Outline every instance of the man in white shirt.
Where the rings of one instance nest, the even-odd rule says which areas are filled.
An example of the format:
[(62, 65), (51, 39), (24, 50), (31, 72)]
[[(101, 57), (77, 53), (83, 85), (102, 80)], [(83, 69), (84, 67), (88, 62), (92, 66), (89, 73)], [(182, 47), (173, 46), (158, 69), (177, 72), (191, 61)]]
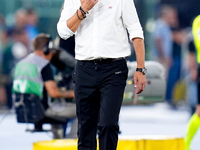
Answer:
[(144, 89), (146, 84), (145, 70), (145, 51), (143, 37), (143, 33), (133, 1), (134, 0), (65, 0), (64, 6), (57, 27), (58, 32), (62, 39), (66, 39), (75, 34), (75, 58), (78, 60), (74, 74), (75, 90), (75, 97), (77, 104), (78, 130), (78, 150), (96, 150), (97, 143), (96, 141), (97, 127), (98, 125), (99, 143), (99, 150), (116, 150), (118, 138), (118, 130), (119, 132), (118, 122), (120, 109), (123, 97), (124, 88), (125, 88), (128, 71), (125, 58), (131, 54), (130, 47), (128, 40), (127, 31), (136, 51), (137, 63), (137, 70), (134, 76), (134, 84), (138, 89), (137, 93), (141, 93)]

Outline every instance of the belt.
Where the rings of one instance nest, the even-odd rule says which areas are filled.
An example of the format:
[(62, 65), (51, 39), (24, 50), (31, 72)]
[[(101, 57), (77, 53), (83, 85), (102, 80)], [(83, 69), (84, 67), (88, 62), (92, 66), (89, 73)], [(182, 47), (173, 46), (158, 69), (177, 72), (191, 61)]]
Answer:
[(112, 62), (120, 60), (124, 60), (126, 58), (122, 57), (119, 57), (121, 58), (104, 58), (106, 59), (103, 58), (91, 60), (80, 60), (80, 62), (88, 62), (96, 64), (103, 64)]

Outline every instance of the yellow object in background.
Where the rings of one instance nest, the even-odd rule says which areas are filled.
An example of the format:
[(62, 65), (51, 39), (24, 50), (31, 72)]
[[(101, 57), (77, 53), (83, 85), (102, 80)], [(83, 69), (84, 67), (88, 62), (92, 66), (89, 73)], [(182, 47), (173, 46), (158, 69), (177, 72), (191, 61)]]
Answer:
[(184, 150), (184, 140), (182, 139), (167, 139), (169, 140), (165, 139), (167, 140), (146, 140), (145, 144), (145, 148), (141, 150)]
[[(184, 150), (184, 142), (183, 138), (178, 137), (176, 138), (151, 138), (153, 139), (147, 138), (129, 138), (125, 139), (123, 138), (118, 141), (118, 145), (117, 150)], [(33, 146), (33, 150), (77, 150), (77, 140), (67, 139), (63, 139), (61, 140), (43, 141), (34, 143)], [(98, 147), (97, 150), (99, 149)]]
[(77, 140), (69, 139), (67, 140), (59, 140), (45, 141), (37, 142), (33, 144), (33, 150), (67, 150), (65, 149), (70, 150), (77, 150)]
[(172, 98), (173, 104), (178, 105), (180, 103), (184, 101), (186, 101), (187, 97), (187, 84), (185, 80), (180, 80), (176, 82), (173, 89), (172, 94)]

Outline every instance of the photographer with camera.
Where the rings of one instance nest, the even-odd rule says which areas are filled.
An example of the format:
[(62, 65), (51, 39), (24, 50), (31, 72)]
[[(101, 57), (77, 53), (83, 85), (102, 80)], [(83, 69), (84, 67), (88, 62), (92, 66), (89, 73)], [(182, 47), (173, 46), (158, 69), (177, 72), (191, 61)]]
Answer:
[(42, 123), (50, 123), (53, 125), (60, 125), (65, 123), (67, 116), (61, 116), (59, 119), (59, 116), (53, 116), (46, 113), (49, 108), (48, 99), (48, 94), (52, 98), (74, 98), (74, 90), (62, 90), (58, 88), (54, 79), (52, 70), (50, 64), (50, 62), (54, 54), (55, 50), (53, 46), (50, 35), (45, 34), (41, 33), (34, 39), (33, 44), (34, 51), (26, 57), (16, 64), (13, 74), (13, 89), (15, 105), (17, 116), (17, 121), (25, 123), (35, 123), (35, 130), (38, 131), (42, 130)]

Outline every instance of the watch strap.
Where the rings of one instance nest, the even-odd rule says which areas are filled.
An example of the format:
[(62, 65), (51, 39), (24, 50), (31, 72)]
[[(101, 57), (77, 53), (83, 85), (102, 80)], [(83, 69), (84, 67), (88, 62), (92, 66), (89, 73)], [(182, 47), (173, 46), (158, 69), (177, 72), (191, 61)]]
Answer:
[(136, 68), (136, 71), (138, 71), (142, 73), (144, 75), (145, 75), (147, 70), (144, 66), (144, 68)]

